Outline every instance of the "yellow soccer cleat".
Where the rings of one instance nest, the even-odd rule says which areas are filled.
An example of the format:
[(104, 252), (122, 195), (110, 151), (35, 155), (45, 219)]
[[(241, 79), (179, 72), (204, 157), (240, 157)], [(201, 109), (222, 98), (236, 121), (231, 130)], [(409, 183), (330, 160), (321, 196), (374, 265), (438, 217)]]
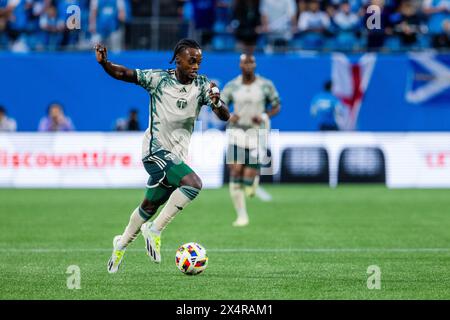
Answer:
[(119, 234), (118, 236), (114, 237), (113, 242), (113, 250), (112, 255), (108, 262), (107, 267), (108, 272), (111, 273), (115, 273), (118, 271), (123, 259), (124, 254), (126, 249), (118, 250), (117, 245), (121, 237)]
[(146, 252), (150, 259), (151, 260), (156, 263), (160, 263), (161, 261), (161, 256), (160, 252), (161, 244), (161, 239), (160, 235), (156, 233), (151, 230), (152, 223), (144, 223), (141, 227), (141, 231), (145, 241), (145, 244)]

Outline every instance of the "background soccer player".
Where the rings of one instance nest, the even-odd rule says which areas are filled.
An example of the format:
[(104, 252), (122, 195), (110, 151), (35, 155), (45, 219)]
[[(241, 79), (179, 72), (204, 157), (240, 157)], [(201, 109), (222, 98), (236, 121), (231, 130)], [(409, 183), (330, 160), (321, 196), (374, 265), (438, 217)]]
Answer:
[[(212, 107), (216, 115), (223, 121), (227, 121), (230, 115), (226, 105), (221, 101), (218, 88), (203, 75), (197, 75), (202, 59), (202, 52), (200, 47), (194, 40), (184, 39), (179, 41), (175, 48), (171, 63), (175, 61), (177, 69), (162, 70), (158, 69), (134, 70), (108, 61), (106, 48), (101, 45), (96, 45), (96, 59), (107, 73), (114, 78), (123, 81), (138, 84), (148, 91), (150, 95), (150, 114), (149, 127), (144, 134), (142, 160), (146, 171), (150, 174), (144, 200), (133, 212), (129, 222), (123, 234), (115, 237), (113, 241), (113, 253), (108, 263), (108, 271), (112, 273), (117, 272), (127, 247), (137, 236), (141, 229), (146, 245), (147, 253), (152, 261), (161, 262), (160, 249), (160, 234), (178, 212), (195, 199), (202, 187), (202, 183), (199, 177), (185, 162), (187, 156), (189, 144), (195, 120), (202, 106), (207, 105)], [(145, 223), (154, 216), (160, 206), (168, 201), (157, 217), (151, 222)]]
[(245, 200), (245, 194), (250, 196), (254, 195), (256, 186), (255, 179), (259, 173), (262, 152), (266, 152), (265, 148), (258, 143), (258, 129), (268, 129), (269, 119), (280, 112), (280, 102), (278, 92), (271, 81), (255, 74), (256, 63), (254, 55), (242, 54), (240, 58), (240, 68), (243, 73), (225, 85), (222, 95), (224, 103), (233, 105), (233, 112), (229, 120), (228, 131), (229, 142), (227, 158), (230, 170), (230, 181), (229, 190), (237, 215), (237, 219), (232, 225), (237, 226), (246, 226), (249, 222)]

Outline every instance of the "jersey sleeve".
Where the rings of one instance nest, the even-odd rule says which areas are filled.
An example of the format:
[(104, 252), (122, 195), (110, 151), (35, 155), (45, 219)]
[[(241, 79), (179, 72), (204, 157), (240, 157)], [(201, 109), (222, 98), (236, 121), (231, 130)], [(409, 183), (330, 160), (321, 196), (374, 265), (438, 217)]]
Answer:
[(148, 91), (154, 90), (157, 85), (159, 77), (160, 79), (160, 74), (161, 73), (156, 70), (150, 69), (143, 70), (139, 69), (136, 69), (137, 79), (139, 81), (136, 83)]
[(275, 104), (276, 105), (280, 104), (280, 98), (277, 90), (272, 82), (273, 81), (267, 80), (266, 81), (263, 88), (266, 101), (266, 104), (270, 104), (272, 108)]

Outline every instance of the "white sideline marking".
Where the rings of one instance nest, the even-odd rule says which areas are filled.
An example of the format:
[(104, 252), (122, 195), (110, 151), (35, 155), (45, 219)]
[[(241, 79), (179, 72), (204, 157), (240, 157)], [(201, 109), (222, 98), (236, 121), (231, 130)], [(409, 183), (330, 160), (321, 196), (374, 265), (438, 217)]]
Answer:
[[(421, 253), (435, 253), (450, 252), (450, 248), (268, 248), (266, 249), (262, 248), (212, 248), (207, 250), (208, 252), (227, 253)], [(0, 252), (5, 253), (60, 253), (83, 252), (111, 252), (113, 248), (70, 248), (66, 249), (60, 248), (0, 248)], [(129, 248), (127, 252), (142, 252), (146, 250), (144, 249)], [(176, 248), (172, 249), (162, 249), (163, 252), (171, 252), (176, 250)]]

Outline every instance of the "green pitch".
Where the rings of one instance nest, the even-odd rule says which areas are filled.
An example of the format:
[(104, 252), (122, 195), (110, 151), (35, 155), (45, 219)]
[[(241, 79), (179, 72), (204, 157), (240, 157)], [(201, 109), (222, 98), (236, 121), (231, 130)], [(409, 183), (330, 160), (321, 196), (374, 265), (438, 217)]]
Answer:
[[(111, 275), (106, 272), (106, 264), (110, 255), (113, 236), (122, 232), (132, 211), (143, 196), (143, 190), (0, 190), (0, 299), (450, 299), (450, 201), (449, 190), (391, 190), (378, 186), (345, 186), (333, 189), (323, 186), (295, 186), (266, 187), (275, 200), (266, 204), (254, 198), (247, 203), (252, 223), (246, 228), (238, 229), (230, 226), (235, 217), (227, 189), (206, 190), (169, 225), (162, 237), (162, 263), (157, 265), (150, 262), (144, 252), (144, 244), (141, 236), (129, 247), (119, 273)], [(175, 251), (180, 244), (197, 241), (208, 249), (209, 266), (203, 274), (191, 277), (180, 274), (174, 263)], [(67, 289), (67, 267), (75, 264), (81, 269), (81, 290)], [(381, 289), (368, 290), (368, 269), (373, 264), (381, 269)]]

